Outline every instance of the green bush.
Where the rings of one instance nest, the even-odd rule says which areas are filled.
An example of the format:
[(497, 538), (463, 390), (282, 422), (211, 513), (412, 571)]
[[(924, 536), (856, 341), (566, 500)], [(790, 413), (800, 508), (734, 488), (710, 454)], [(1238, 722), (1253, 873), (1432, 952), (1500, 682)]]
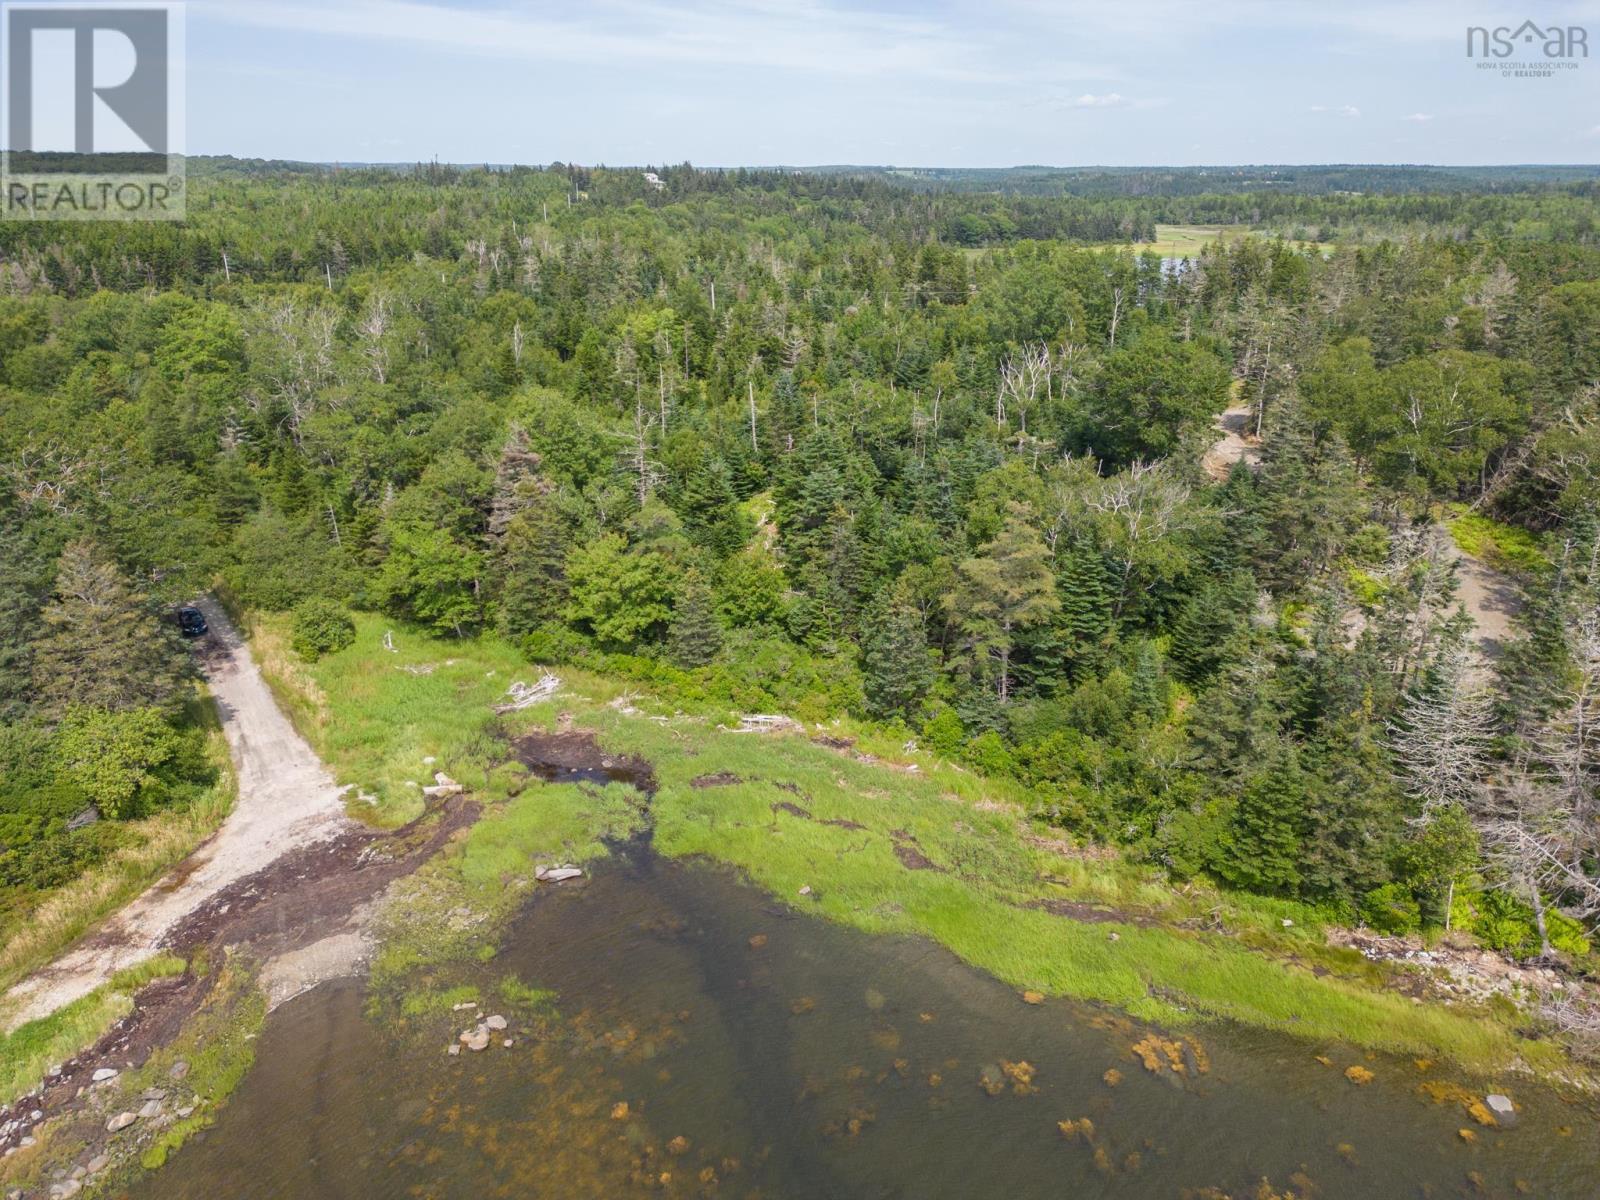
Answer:
[(558, 666), (578, 662), (588, 657), (592, 650), (591, 642), (583, 635), (561, 623), (551, 622), (541, 625), (527, 633), (520, 641), (521, 652), (530, 662), (541, 665)]
[(922, 732), (923, 742), (926, 747), (943, 756), (954, 758), (960, 754), (965, 738), (965, 731), (959, 717), (953, 709), (943, 708), (924, 724)]
[(998, 733), (990, 729), (970, 740), (964, 748), (963, 755), (970, 764), (986, 775), (1008, 775), (1014, 773), (1016, 766), (1015, 759)]
[(1409, 934), (1418, 930), (1421, 924), (1421, 907), (1407, 887), (1397, 883), (1390, 883), (1374, 890), (1364, 897), (1360, 909), (1361, 916), (1367, 925), (1381, 933), (1393, 935)]
[[(1482, 892), (1458, 892), (1452, 910), (1452, 924), (1471, 933), (1486, 947), (1516, 957), (1528, 957), (1539, 953), (1540, 945), (1532, 907), (1503, 892), (1486, 891)], [(1545, 916), (1547, 932), (1552, 948), (1576, 958), (1586, 956), (1592, 948), (1580, 923), (1553, 909), (1547, 909)]]
[(156, 707), (140, 707), (117, 712), (76, 706), (69, 710), (57, 733), (54, 749), (58, 772), (63, 781), (82, 791), (107, 818), (124, 818), (142, 814), (163, 801), (182, 747), (182, 738)]
[(293, 612), (291, 629), (293, 650), (308, 662), (314, 662), (323, 656), (346, 648), (355, 641), (355, 625), (349, 613), (335, 601), (319, 598), (312, 598), (298, 603)]

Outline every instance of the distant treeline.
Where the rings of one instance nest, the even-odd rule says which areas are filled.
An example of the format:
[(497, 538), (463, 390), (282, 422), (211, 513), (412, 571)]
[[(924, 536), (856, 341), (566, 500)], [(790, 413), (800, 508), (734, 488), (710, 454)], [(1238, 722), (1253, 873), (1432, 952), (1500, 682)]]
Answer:
[[(515, 242), (534, 222), (558, 224), (631, 208), (664, 212), (674, 228), (700, 239), (717, 239), (764, 220), (798, 230), (814, 245), (866, 235), (911, 249), (934, 243), (972, 247), (1052, 240), (1093, 244), (1152, 242), (1159, 224), (1245, 227), (1300, 240), (1365, 242), (1415, 235), (1471, 240), (1594, 243), (1600, 182), (1550, 182), (1553, 173), (1595, 173), (1590, 168), (1259, 168), (1257, 176), (1299, 171), (1298, 190), (1244, 190), (1250, 171), (1208, 174), (1202, 169), (1176, 169), (1172, 194), (1131, 195), (1138, 186), (1157, 187), (1161, 172), (1107, 171), (1081, 178), (1120, 179), (1128, 194), (1047, 196), (908, 189), (920, 178), (925, 189), (947, 176), (951, 189), (996, 172), (928, 171), (911, 180), (858, 168), (799, 173), (776, 169), (705, 170), (686, 164), (656, 168), (659, 189), (638, 169), (595, 168), (558, 163), (545, 167), (455, 167), (436, 163), (355, 167), (223, 158), (190, 159), (189, 222), (91, 227), (19, 222), (0, 224), (0, 263), (66, 294), (229, 282), (309, 282), (424, 256), (455, 258), (481, 243), (508, 258), (523, 257)], [(1391, 191), (1354, 194), (1312, 188), (1340, 171), (1391, 180)], [(1399, 191), (1406, 172), (1450, 190)], [(1468, 191), (1475, 169), (1495, 177), (1488, 190)], [(1193, 195), (1184, 188), (1208, 180), (1218, 189)], [(492, 248), (481, 235), (495, 229), (504, 245)], [(270, 236), (261, 218), (271, 210)], [(1057, 170), (1060, 181), (1079, 177)]]

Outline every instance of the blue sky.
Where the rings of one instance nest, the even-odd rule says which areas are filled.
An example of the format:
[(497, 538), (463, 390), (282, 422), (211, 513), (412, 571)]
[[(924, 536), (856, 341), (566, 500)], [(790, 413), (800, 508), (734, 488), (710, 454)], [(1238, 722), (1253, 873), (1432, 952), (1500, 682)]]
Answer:
[[(856, 163), (955, 166), (1305, 162), (1567, 163), (1600, 161), (1600, 1), (1528, 0), (1527, 7), (1487, 7), (1461, 0), (990, 0), (984, 3), (678, 0), (191, 0), (188, 9), (188, 140), (190, 152), (347, 161), (417, 160), (639, 164), (689, 160), (702, 165)], [(1554, 78), (1508, 78), (1476, 67), (1465, 55), (1467, 25), (1519, 25), (1525, 19), (1588, 28), (1593, 57)]]

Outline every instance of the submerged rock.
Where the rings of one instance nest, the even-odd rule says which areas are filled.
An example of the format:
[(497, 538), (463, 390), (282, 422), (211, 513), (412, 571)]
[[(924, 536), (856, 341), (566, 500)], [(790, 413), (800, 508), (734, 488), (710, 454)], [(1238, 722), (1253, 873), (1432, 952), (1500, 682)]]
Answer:
[(508, 1023), (506, 1018), (502, 1015), (495, 1014), (487, 1017), (483, 1023), (486, 1028), (497, 1031), (506, 1029)]

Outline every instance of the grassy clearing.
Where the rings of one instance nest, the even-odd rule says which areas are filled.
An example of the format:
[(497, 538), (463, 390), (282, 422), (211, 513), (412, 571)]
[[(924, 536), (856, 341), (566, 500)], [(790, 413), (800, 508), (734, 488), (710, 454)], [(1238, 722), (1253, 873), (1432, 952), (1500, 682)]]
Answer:
[[(403, 825), (423, 812), (422, 786), (430, 782), (433, 771), (444, 771), (482, 797), (503, 798), (508, 780), (491, 774), (499, 746), (489, 733), (490, 707), (517, 677), (531, 681), (536, 675), (511, 645), (489, 638), (471, 642), (433, 639), (369, 614), (356, 614), (357, 638), (352, 646), (309, 666), (290, 651), (287, 616), (257, 616), (250, 621), (251, 646), (267, 681), (296, 724), (344, 784), (375, 799), (375, 804), (351, 799), (351, 816), (385, 827)], [(383, 650), (384, 633), (392, 630), (395, 653)]]
[[(1157, 224), (1155, 228), (1155, 240), (1147, 243), (1106, 243), (1101, 248), (1128, 248), (1137, 253), (1152, 253), (1165, 258), (1197, 258), (1206, 246), (1222, 241), (1233, 241), (1249, 236), (1272, 238), (1271, 234), (1238, 226), (1202, 226)], [(1329, 244), (1310, 241), (1294, 241), (1289, 244), (1297, 250), (1327, 255), (1334, 248)]]
[(128, 903), (215, 832), (232, 807), (237, 790), (231, 762), (214, 706), (202, 694), (193, 702), (191, 716), (207, 733), (207, 754), (218, 770), (218, 782), (194, 804), (180, 811), (165, 811), (127, 825), (135, 841), (42, 899), (35, 907), (19, 913), (5, 926), (0, 926), (0, 993), (56, 957), (99, 920)]
[(23, 1025), (8, 1034), (0, 1035), (0, 1104), (9, 1103), (32, 1089), (50, 1068), (95, 1043), (114, 1023), (132, 1009), (134, 994), (144, 985), (156, 979), (183, 973), (186, 967), (184, 960), (171, 955), (160, 955), (115, 975), (107, 984), (45, 1017)]
[(1536, 574), (1549, 568), (1550, 563), (1538, 536), (1524, 529), (1458, 508), (1445, 519), (1453, 539), (1461, 551), (1499, 570), (1513, 573)]
[[(984, 778), (926, 755), (904, 753), (897, 738), (840, 721), (826, 732), (858, 739), (850, 753), (797, 736), (754, 736), (718, 731), (716, 713), (684, 713), (636, 694), (620, 707), (615, 683), (568, 669), (562, 696), (516, 716), (552, 728), (560, 714), (595, 732), (608, 751), (643, 756), (654, 765), (659, 786), (653, 805), (656, 846), (663, 854), (724, 862), (795, 906), (867, 931), (926, 935), (1013, 986), (1108, 1003), (1140, 1017), (1175, 1024), (1199, 1017), (1223, 1017), (1316, 1039), (1450, 1059), (1485, 1072), (1521, 1059), (1554, 1068), (1555, 1049), (1517, 1040), (1506, 1017), (1413, 1003), (1356, 954), (1326, 947), (1315, 911), (1301, 905), (1227, 893), (1196, 884), (1177, 891), (1156, 873), (1105, 854), (1080, 851), (1027, 819), (1034, 796), (1011, 781)], [(628, 832), (638, 816), (630, 789), (519, 783), (514, 771), (491, 769), (488, 701), (516, 670), (509, 649), (491, 640), (467, 644), (396, 635), (408, 659), (442, 664), (433, 675), (418, 678), (396, 670), (375, 647), (379, 624), (364, 619), (357, 647), (307, 670), (328, 704), (319, 738), (338, 769), (370, 785), (430, 750), (459, 778), (492, 780), (490, 809), (469, 834), (405, 884), (382, 929), (376, 980), (437, 989), (432, 967), (446, 960), (492, 954), (492, 935), (530, 888), (534, 861), (591, 859), (605, 852), (598, 838)], [(1059, 917), (1037, 906), (1049, 900), (1116, 910), (1092, 922)], [(725, 773), (738, 777), (734, 784), (696, 789), (695, 777)], [(936, 869), (909, 869), (900, 858), (908, 846)], [(1334, 977), (1317, 978), (1312, 965), (1331, 968)], [(1224, 933), (1200, 931), (1219, 919)]]

